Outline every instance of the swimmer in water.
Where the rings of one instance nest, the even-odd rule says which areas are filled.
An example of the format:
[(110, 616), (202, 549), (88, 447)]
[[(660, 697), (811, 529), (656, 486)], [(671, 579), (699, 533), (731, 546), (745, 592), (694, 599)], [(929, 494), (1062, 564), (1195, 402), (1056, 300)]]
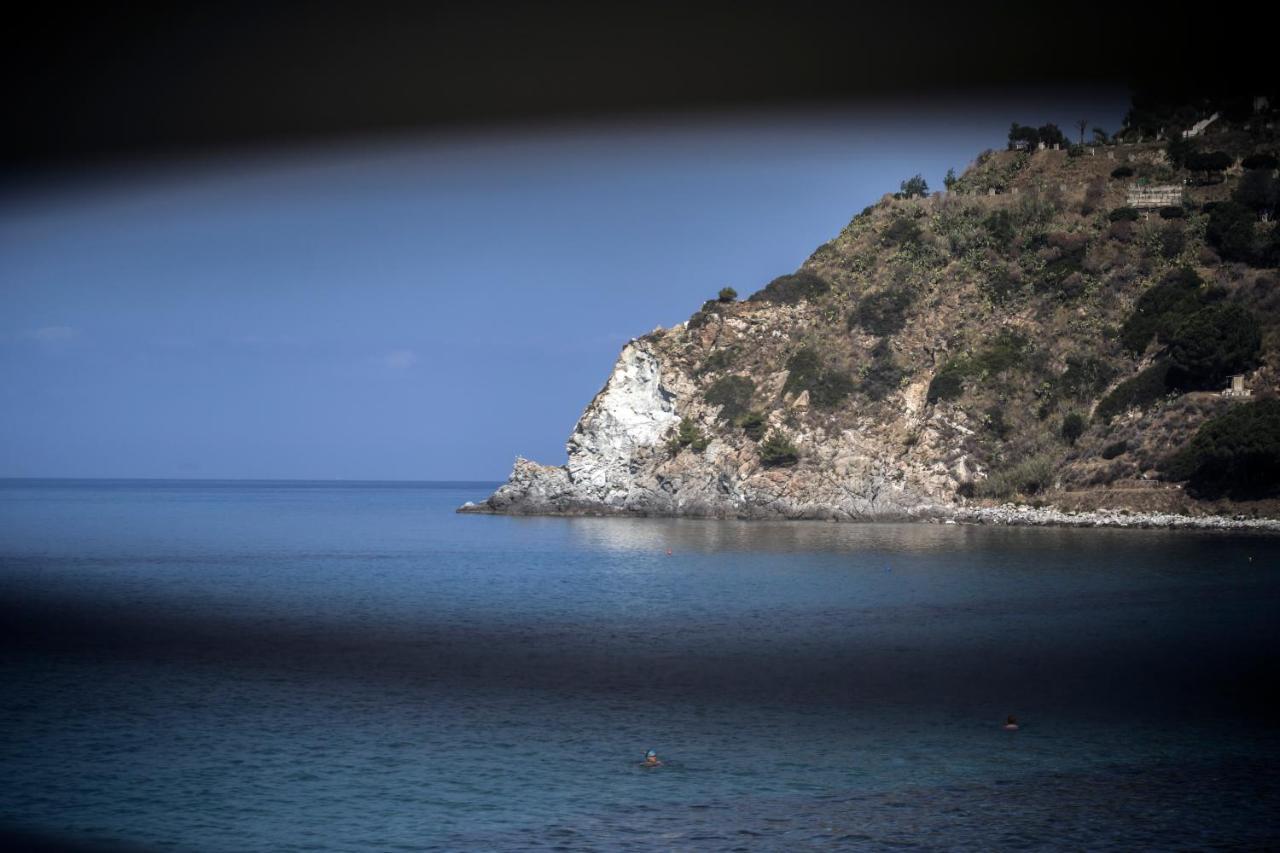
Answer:
[(1016, 717), (1012, 714), (1007, 716), (1007, 718), (1002, 728), (1007, 731), (1016, 731), (1019, 727)]
[(641, 766), (648, 767), (657, 767), (662, 766), (662, 762), (658, 758), (655, 750), (650, 749), (646, 752), (644, 760)]

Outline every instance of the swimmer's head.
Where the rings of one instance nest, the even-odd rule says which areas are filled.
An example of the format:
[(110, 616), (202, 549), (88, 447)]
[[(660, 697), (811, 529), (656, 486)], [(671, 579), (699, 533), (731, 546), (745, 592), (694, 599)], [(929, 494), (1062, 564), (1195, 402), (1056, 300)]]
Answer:
[(656, 757), (656, 750), (651, 749), (646, 752), (645, 757), (648, 758), (652, 758)]

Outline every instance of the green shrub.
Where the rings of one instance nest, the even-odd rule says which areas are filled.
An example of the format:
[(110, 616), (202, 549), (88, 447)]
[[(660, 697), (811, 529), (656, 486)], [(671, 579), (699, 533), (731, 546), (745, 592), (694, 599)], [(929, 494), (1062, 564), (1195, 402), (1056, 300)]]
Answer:
[(1056, 235), (1057, 254), (1046, 262), (1035, 283), (1035, 290), (1044, 293), (1055, 293), (1060, 296), (1079, 295), (1078, 291), (1083, 289), (1083, 279), (1077, 280), (1074, 287), (1066, 286), (1069, 279), (1083, 272), (1083, 265), (1088, 245), (1083, 237), (1072, 235)]
[(1263, 246), (1260, 255), (1260, 265), (1267, 267), (1280, 267), (1280, 225), (1272, 225), (1269, 236)]
[(906, 372), (894, 359), (886, 347), (877, 347), (873, 355), (873, 359), (859, 382), (858, 389), (872, 400), (880, 401), (885, 399), (899, 388)]
[(742, 428), (747, 437), (758, 443), (764, 434), (766, 423), (764, 416), (761, 412), (753, 410), (744, 413), (735, 420), (736, 425)]
[(1145, 408), (1166, 396), (1168, 392), (1167, 379), (1170, 365), (1165, 360), (1152, 365), (1135, 376), (1119, 385), (1109, 394), (1100, 401), (1095, 411), (1095, 417), (1105, 423), (1120, 414), (1132, 408)]
[(928, 403), (959, 398), (962, 394), (964, 381), (968, 379), (996, 375), (1024, 363), (1027, 355), (1028, 341), (1021, 333), (1005, 330), (995, 336), (985, 348), (968, 357), (955, 357), (944, 363), (931, 380), (926, 396)]
[(992, 405), (987, 408), (984, 413), (984, 423), (987, 429), (996, 437), (1003, 440), (1008, 435), (1010, 428), (1004, 417), (1004, 408), (999, 405)]
[(696, 452), (702, 452), (710, 444), (710, 439), (706, 437), (693, 419), (687, 416), (681, 420), (675, 435), (668, 443), (668, 449), (674, 453), (683, 448), (687, 447)]
[(1110, 174), (1111, 178), (1116, 179), (1121, 179), (1131, 177), (1134, 175), (1134, 169), (1127, 165), (1121, 165), (1112, 170)]
[(1008, 268), (1002, 265), (989, 271), (980, 282), (980, 286), (994, 304), (1000, 305), (1006, 303), (1012, 299), (1021, 291), (1022, 283), (1018, 277)]
[(736, 347), (728, 347), (712, 352), (704, 361), (698, 370), (699, 375), (721, 371), (732, 367), (738, 356)]
[(1265, 497), (1280, 491), (1280, 400), (1269, 399), (1232, 407), (1226, 412), (1207, 421), (1199, 428), (1187, 447), (1166, 462), (1164, 473), (1170, 479), (1188, 481), (1188, 490), (1198, 497), (1213, 498), (1228, 496), (1238, 499)]
[(1102, 392), (1116, 375), (1116, 370), (1105, 362), (1093, 356), (1069, 356), (1066, 360), (1067, 368), (1059, 378), (1059, 383), (1065, 393), (1076, 398), (1090, 397)]
[(1220, 388), (1229, 375), (1240, 372), (1251, 366), (1261, 347), (1261, 330), (1257, 317), (1248, 309), (1236, 304), (1210, 305), (1196, 312), (1177, 328), (1170, 342), (1171, 368), (1168, 377), (1169, 386), (1186, 390)]
[(1105, 188), (1104, 183), (1100, 180), (1095, 180), (1090, 182), (1086, 188), (1085, 194), (1081, 206), (1081, 214), (1087, 216), (1093, 213), (1100, 207), (1105, 196)]
[(967, 374), (966, 365), (963, 359), (950, 359), (940, 368), (931, 381), (927, 391), (927, 402), (934, 403), (940, 400), (951, 400), (960, 397), (963, 391), (963, 382)]
[(974, 375), (995, 375), (1018, 365), (1024, 361), (1028, 344), (1027, 338), (1019, 332), (1007, 330), (1001, 330), (986, 347), (978, 352), (969, 362), (969, 370)]
[(1134, 223), (1126, 220), (1110, 223), (1107, 233), (1108, 239), (1114, 240), (1123, 243), (1128, 243), (1132, 241), (1134, 234)]
[(1185, 248), (1186, 242), (1185, 230), (1176, 222), (1170, 222), (1160, 231), (1159, 238), (1160, 253), (1163, 258), (1171, 260), (1179, 256)]
[(1108, 218), (1110, 222), (1128, 221), (1132, 222), (1138, 220), (1140, 215), (1138, 210), (1132, 207), (1126, 206), (1113, 209), (1109, 214)]
[(1173, 331), (1202, 305), (1201, 280), (1194, 270), (1186, 267), (1169, 273), (1157, 284), (1151, 287), (1140, 296), (1133, 311), (1122, 326), (1120, 334), (1122, 347), (1136, 355), (1141, 355), (1155, 336), (1166, 342), (1172, 335)]
[(1269, 217), (1280, 205), (1280, 179), (1272, 177), (1270, 170), (1254, 169), (1245, 172), (1232, 195), (1233, 201), (1249, 209), (1259, 216)]
[(738, 295), (735, 289), (731, 287), (723, 287), (718, 294), (718, 301), (724, 303), (730, 303), (736, 300)]
[(712, 316), (720, 316), (717, 310), (718, 302), (714, 300), (709, 300), (704, 302), (700, 309), (692, 315), (687, 323), (687, 328), (692, 329), (697, 329), (702, 327), (709, 321)]
[(1213, 152), (1192, 152), (1185, 158), (1185, 164), (1188, 169), (1194, 172), (1208, 173), (1213, 172), (1222, 172), (1231, 166), (1234, 160), (1228, 153), (1220, 151)]
[(1123, 440), (1106, 445), (1102, 451), (1101, 455), (1103, 459), (1110, 460), (1118, 457), (1126, 452), (1128, 448), (1128, 442)]
[(1084, 433), (1087, 428), (1087, 420), (1083, 415), (1077, 412), (1071, 412), (1064, 417), (1061, 428), (1061, 437), (1069, 444), (1074, 445), (1078, 438)]
[(788, 376), (783, 388), (785, 392), (806, 390), (818, 384), (822, 374), (823, 368), (822, 361), (816, 350), (810, 347), (805, 347), (792, 354), (786, 365)]
[(716, 380), (705, 393), (705, 399), (709, 405), (720, 406), (719, 418), (731, 422), (747, 411), (755, 389), (755, 382), (746, 376), (730, 375)]
[(762, 463), (766, 466), (773, 467), (794, 465), (798, 461), (799, 455), (798, 450), (787, 435), (779, 430), (775, 429), (770, 432), (763, 442), (758, 445)]
[(835, 408), (856, 389), (851, 377), (845, 372), (827, 369), (814, 349), (806, 347), (793, 354), (787, 363), (788, 377), (783, 387), (784, 392), (799, 392), (808, 391), (810, 404), (818, 408), (827, 409)]
[(870, 333), (880, 336), (892, 335), (901, 330), (905, 324), (908, 312), (915, 298), (913, 290), (909, 287), (898, 285), (865, 294), (848, 316), (848, 324), (851, 329), (855, 324)]
[(1182, 136), (1180, 132), (1174, 131), (1166, 144), (1165, 152), (1169, 161), (1175, 168), (1180, 169), (1184, 167), (1187, 159), (1195, 150), (1193, 141)]
[(801, 301), (814, 299), (830, 291), (830, 284), (815, 274), (803, 269), (793, 273), (776, 278), (764, 288), (751, 296), (749, 301), (760, 301), (781, 304), (795, 304)]
[(1241, 164), (1244, 169), (1249, 170), (1273, 170), (1280, 166), (1280, 161), (1275, 154), (1262, 152), (1254, 154), (1244, 158)]
[(975, 491), (979, 497), (1002, 499), (1018, 494), (1029, 496), (1039, 494), (1051, 486), (1053, 482), (1055, 467), (1051, 458), (1047, 456), (1037, 456), (995, 473), (976, 484)]
[(983, 226), (990, 236), (998, 251), (1008, 252), (1014, 242), (1016, 235), (1015, 223), (1011, 214), (1008, 210), (1001, 209), (991, 212), (983, 221)]
[(882, 242), (887, 246), (900, 246), (917, 243), (921, 236), (922, 231), (917, 223), (912, 219), (902, 216), (894, 218), (881, 237)]

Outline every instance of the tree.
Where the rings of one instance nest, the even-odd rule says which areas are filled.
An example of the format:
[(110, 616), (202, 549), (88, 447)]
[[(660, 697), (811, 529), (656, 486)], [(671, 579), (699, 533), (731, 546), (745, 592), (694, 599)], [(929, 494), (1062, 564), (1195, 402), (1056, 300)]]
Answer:
[(949, 168), (944, 178), (944, 187), (950, 192), (958, 181), (958, 178), (955, 173), (954, 168)]
[(1065, 416), (1062, 423), (1061, 432), (1062, 438), (1070, 444), (1074, 445), (1079, 437), (1084, 433), (1087, 427), (1087, 422), (1083, 415), (1077, 412), (1071, 412)]
[(710, 444), (710, 439), (704, 436), (701, 430), (691, 417), (685, 416), (681, 421), (675, 435), (668, 444), (669, 449), (674, 453), (687, 446), (696, 452), (702, 452)]
[(1166, 144), (1166, 155), (1173, 166), (1180, 169), (1185, 167), (1189, 158), (1195, 153), (1195, 148), (1192, 142), (1184, 137), (1179, 133), (1175, 133)]
[(1203, 308), (1191, 316), (1176, 330), (1170, 343), (1171, 367), (1167, 381), (1172, 387), (1188, 390), (1221, 388), (1228, 376), (1249, 369), (1261, 347), (1261, 329), (1257, 317), (1248, 309), (1234, 303), (1220, 303)]
[(1122, 346), (1135, 355), (1142, 355), (1154, 337), (1158, 337), (1162, 344), (1167, 343), (1179, 326), (1202, 306), (1201, 279), (1192, 268), (1180, 268), (1169, 273), (1157, 284), (1147, 290), (1139, 297), (1133, 311), (1122, 327), (1120, 335)]
[(743, 429), (745, 435), (753, 441), (759, 442), (764, 434), (766, 422), (763, 414), (759, 411), (751, 410), (739, 416), (734, 423)]
[(1036, 128), (1029, 126), (1023, 126), (1014, 121), (1011, 125), (1008, 135), (1008, 146), (1011, 151), (1017, 147), (1019, 142), (1024, 143), (1027, 148), (1034, 149), (1040, 140), (1039, 134)]
[(1216, 151), (1214, 152), (1190, 152), (1185, 159), (1185, 165), (1189, 170), (1206, 174), (1217, 173), (1224, 171), (1232, 165), (1233, 159), (1227, 152)]
[(1187, 447), (1169, 460), (1164, 467), (1166, 476), (1174, 480), (1187, 480), (1190, 491), (1199, 497), (1212, 498), (1228, 495), (1237, 498), (1256, 498), (1275, 493), (1280, 485), (1280, 400), (1268, 399), (1233, 407), (1226, 412), (1208, 420), (1199, 428)]
[(929, 192), (928, 186), (925, 180), (919, 173), (900, 183), (900, 195), (905, 198), (909, 198), (915, 196), (927, 196)]
[(1252, 210), (1266, 222), (1280, 205), (1280, 179), (1273, 178), (1269, 169), (1250, 169), (1244, 173), (1233, 195), (1234, 201)]
[(735, 289), (731, 287), (723, 287), (718, 294), (718, 300), (723, 303), (729, 303), (735, 301), (738, 295)]
[(1084, 143), (1084, 133), (1088, 126), (1088, 119), (1077, 119), (1076, 125), (1079, 131), (1079, 141), (1082, 146)]
[(1263, 152), (1251, 155), (1244, 158), (1241, 164), (1244, 169), (1263, 169), (1272, 170), (1280, 166), (1280, 160), (1273, 154)]
[(1109, 134), (1103, 128), (1094, 127), (1092, 130), (1093, 137), (1096, 144), (1103, 145), (1108, 144), (1110, 140)]
[(1205, 235), (1207, 241), (1225, 260), (1255, 263), (1258, 259), (1255, 247), (1256, 234), (1254, 224), (1255, 218), (1252, 212), (1238, 202), (1220, 202), (1211, 209)]
[(763, 464), (769, 467), (794, 465), (798, 460), (799, 455), (798, 450), (787, 435), (777, 429), (773, 429), (759, 446), (759, 451)]
[(1036, 130), (1040, 141), (1046, 145), (1051, 148), (1054, 144), (1064, 147), (1068, 144), (1068, 140), (1059, 128), (1054, 123), (1047, 123)]

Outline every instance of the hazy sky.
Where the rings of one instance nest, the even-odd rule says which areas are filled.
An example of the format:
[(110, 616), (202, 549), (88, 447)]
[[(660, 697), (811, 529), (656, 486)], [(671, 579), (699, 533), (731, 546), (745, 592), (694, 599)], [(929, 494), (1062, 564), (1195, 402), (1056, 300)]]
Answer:
[(947, 167), (961, 171), (981, 149), (1002, 146), (1009, 123), (1057, 122), (1072, 138), (1077, 117), (1114, 131), (1128, 98), (1118, 91), (841, 107), (773, 114), (536, 129), (445, 138), (406, 138), (278, 155), (182, 163), (77, 177), (0, 196), (0, 476), (414, 479), (504, 479), (515, 454), (559, 464), (573, 423), (607, 376), (620, 347), (633, 336), (681, 322), (726, 284), (745, 296), (798, 265), (864, 207), (917, 171), (939, 190)]

